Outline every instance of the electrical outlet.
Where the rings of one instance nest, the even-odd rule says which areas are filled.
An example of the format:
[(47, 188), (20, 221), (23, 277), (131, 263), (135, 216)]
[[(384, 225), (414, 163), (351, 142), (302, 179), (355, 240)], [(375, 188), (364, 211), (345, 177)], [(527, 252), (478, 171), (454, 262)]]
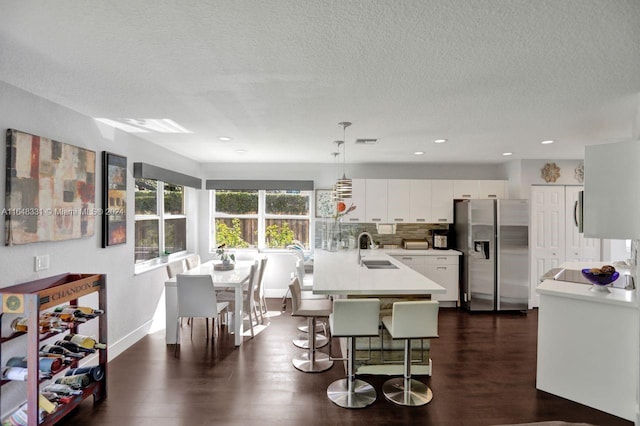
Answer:
[(41, 255), (39, 256), (35, 256), (35, 271), (40, 271), (48, 269), (50, 265), (50, 262), (49, 255)]

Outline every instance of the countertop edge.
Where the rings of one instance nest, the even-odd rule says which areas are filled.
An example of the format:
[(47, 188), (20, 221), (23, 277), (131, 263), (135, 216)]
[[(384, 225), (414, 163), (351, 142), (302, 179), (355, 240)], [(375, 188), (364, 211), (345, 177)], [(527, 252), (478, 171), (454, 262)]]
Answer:
[(546, 280), (537, 286), (536, 290), (539, 295), (548, 295), (586, 301), (593, 303), (598, 303), (615, 305), (627, 308), (631, 308), (638, 309), (637, 299), (634, 291), (615, 288), (610, 288), (610, 293), (591, 291), (591, 286), (585, 284), (554, 280)]

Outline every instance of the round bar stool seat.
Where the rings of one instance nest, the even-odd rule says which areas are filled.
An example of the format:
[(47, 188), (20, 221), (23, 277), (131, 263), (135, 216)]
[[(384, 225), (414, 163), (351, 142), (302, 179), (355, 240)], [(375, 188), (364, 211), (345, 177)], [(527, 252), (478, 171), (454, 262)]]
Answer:
[(393, 339), (405, 339), (404, 358), (404, 372), (403, 377), (389, 379), (383, 384), (382, 391), (386, 399), (393, 403), (404, 406), (421, 406), (430, 402), (433, 397), (432, 391), (426, 384), (411, 378), (411, 339), (430, 338), (438, 337), (437, 329), (438, 325), (438, 311), (439, 305), (437, 301), (413, 301), (409, 302), (394, 302), (392, 310), (392, 316), (382, 317), (383, 324)]
[(332, 304), (330, 300), (326, 299), (301, 299), (301, 290), (298, 278), (294, 278), (289, 286), (292, 299), (292, 316), (297, 316), (306, 317), (309, 329), (307, 352), (293, 359), (293, 363), (294, 367), (303, 372), (321, 372), (333, 367), (333, 362), (327, 354), (317, 352), (316, 339), (317, 335), (316, 330), (316, 319), (320, 317), (328, 317), (332, 310)]
[(348, 365), (347, 377), (331, 383), (327, 389), (327, 395), (330, 400), (337, 405), (344, 408), (363, 408), (375, 402), (377, 395), (372, 385), (360, 379), (356, 379), (355, 370), (356, 337), (371, 337), (379, 335), (379, 319), (380, 299), (336, 299), (333, 304), (333, 312), (329, 318), (331, 337), (348, 337), (348, 355), (347, 359)]

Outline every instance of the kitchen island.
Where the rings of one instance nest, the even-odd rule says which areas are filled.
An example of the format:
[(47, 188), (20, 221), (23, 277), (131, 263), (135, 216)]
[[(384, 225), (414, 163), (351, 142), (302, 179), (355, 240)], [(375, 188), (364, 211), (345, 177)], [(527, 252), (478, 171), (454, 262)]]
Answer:
[[(536, 388), (635, 422), (638, 411), (637, 400), (639, 316), (636, 290), (626, 290), (622, 288), (610, 288), (610, 292), (592, 291), (592, 285), (547, 279), (536, 288), (540, 298), (538, 321), (537, 373)], [(602, 265), (597, 264), (565, 263), (562, 267), (574, 270)]]
[[(314, 268), (313, 293), (352, 298), (363, 297), (376, 297), (381, 299), (381, 316), (391, 315), (391, 308), (394, 301), (430, 299), (432, 294), (443, 294), (447, 290), (437, 283), (412, 269), (398, 260), (380, 250), (363, 250), (361, 254), (364, 262), (383, 263), (390, 265), (389, 269), (376, 269), (376, 265), (370, 269), (358, 262), (358, 250), (340, 250), (335, 252), (315, 251)], [(384, 328), (382, 328), (382, 338), (357, 338), (357, 373), (362, 374), (402, 374), (403, 369), (402, 365), (404, 342), (392, 340)], [(412, 366), (412, 371), (416, 374), (431, 374), (432, 364), (429, 355), (429, 339), (416, 339), (412, 344), (414, 349), (412, 358), (421, 360)]]

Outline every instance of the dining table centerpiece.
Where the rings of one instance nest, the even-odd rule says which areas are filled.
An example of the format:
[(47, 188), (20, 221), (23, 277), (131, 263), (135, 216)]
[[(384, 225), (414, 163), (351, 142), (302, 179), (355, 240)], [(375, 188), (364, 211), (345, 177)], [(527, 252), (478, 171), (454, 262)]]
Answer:
[(221, 261), (221, 263), (214, 264), (214, 270), (230, 270), (234, 269), (235, 263), (235, 256), (233, 253), (229, 253), (226, 249), (226, 244), (222, 244), (216, 248), (216, 254)]

